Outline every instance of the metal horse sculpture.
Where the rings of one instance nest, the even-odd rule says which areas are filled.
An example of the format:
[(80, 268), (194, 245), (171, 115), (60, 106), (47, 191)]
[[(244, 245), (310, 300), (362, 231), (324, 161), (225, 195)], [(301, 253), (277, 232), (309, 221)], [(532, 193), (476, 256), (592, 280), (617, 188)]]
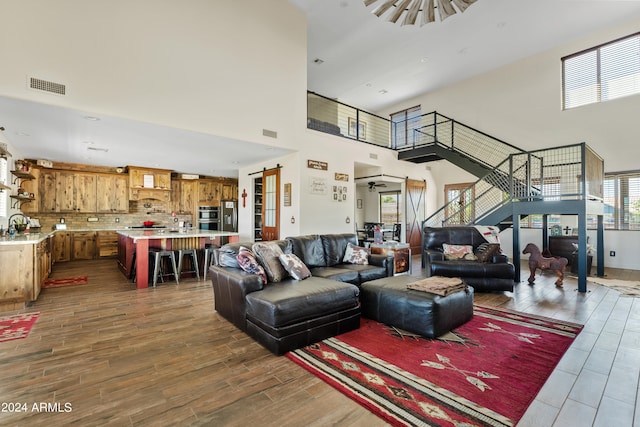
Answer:
[(531, 285), (535, 280), (535, 273), (537, 269), (544, 270), (551, 270), (555, 271), (558, 278), (555, 283), (556, 286), (562, 286), (563, 284), (564, 273), (568, 260), (562, 257), (544, 257), (537, 246), (532, 243), (528, 243), (522, 253), (525, 254), (530, 254), (528, 262), (530, 273), (528, 281)]

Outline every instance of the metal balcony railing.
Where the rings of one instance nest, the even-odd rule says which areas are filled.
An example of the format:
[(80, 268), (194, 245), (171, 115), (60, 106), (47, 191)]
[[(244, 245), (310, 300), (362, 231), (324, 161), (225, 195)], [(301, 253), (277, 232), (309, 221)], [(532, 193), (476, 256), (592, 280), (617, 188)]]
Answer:
[(312, 92), (307, 92), (307, 128), (387, 148), (391, 148), (390, 139), (390, 120), (384, 118)]

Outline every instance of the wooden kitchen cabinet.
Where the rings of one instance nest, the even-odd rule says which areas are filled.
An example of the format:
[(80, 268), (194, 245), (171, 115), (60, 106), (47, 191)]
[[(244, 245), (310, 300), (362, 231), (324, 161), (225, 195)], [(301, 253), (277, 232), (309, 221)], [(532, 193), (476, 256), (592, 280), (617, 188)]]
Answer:
[(56, 187), (56, 173), (52, 171), (40, 171), (40, 175), (38, 181), (38, 193), (40, 212), (57, 212), (56, 195), (57, 190)]
[(172, 180), (172, 211), (182, 214), (192, 214), (197, 211), (197, 192), (198, 188), (196, 180)]
[(97, 257), (100, 258), (110, 257), (114, 257), (118, 255), (118, 233), (115, 231), (99, 231), (96, 233), (97, 247)]
[(71, 256), (71, 260), (91, 260), (96, 258), (96, 232), (73, 232), (71, 236), (71, 243), (72, 247)]
[(129, 180), (126, 175), (97, 175), (96, 180), (96, 212), (101, 213), (125, 213), (129, 211), (129, 193), (128, 188)]
[(66, 262), (71, 261), (71, 232), (56, 231), (52, 238), (52, 254), (53, 262)]
[(0, 270), (2, 274), (2, 280), (0, 280), (0, 311), (21, 309), (25, 307), (27, 302), (36, 300), (40, 292), (42, 285), (50, 273), (50, 253), (47, 239), (35, 244), (18, 244), (0, 245)]
[(36, 250), (34, 266), (37, 270), (33, 277), (38, 279), (34, 281), (34, 299), (36, 299), (45, 281), (50, 275), (52, 266), (51, 245), (51, 237), (49, 237), (36, 245)]
[(198, 181), (198, 206), (219, 206), (221, 198), (221, 183), (217, 181), (208, 179), (202, 179)]
[(0, 245), (0, 270), (2, 273), (2, 278), (0, 286), (0, 301), (5, 302), (9, 302), (28, 301), (32, 300), (33, 292), (34, 270), (33, 266), (34, 260), (34, 244), (23, 244), (19, 245)]
[(154, 199), (169, 202), (171, 201), (171, 170), (145, 168), (129, 166), (129, 196), (130, 200)]
[(226, 182), (222, 184), (222, 196), (221, 200), (238, 200), (238, 188), (237, 183), (228, 183)]
[[(55, 208), (53, 211), (63, 213), (68, 212), (91, 213), (96, 213), (97, 197), (96, 175), (94, 174), (71, 172), (73, 171), (59, 171), (55, 173)], [(50, 199), (47, 203), (51, 203)]]

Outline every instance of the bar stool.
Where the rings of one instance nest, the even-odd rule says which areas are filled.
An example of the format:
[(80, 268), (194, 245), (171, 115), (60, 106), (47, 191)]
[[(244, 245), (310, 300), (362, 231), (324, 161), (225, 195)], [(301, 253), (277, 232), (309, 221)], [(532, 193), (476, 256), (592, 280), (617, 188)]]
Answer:
[(203, 280), (206, 281), (206, 277), (209, 267), (215, 264), (214, 250), (219, 249), (219, 246), (212, 244), (205, 244), (204, 252), (203, 273)]
[[(195, 249), (179, 249), (178, 252), (178, 275), (180, 276), (184, 273), (196, 273), (197, 279), (200, 280), (200, 277), (198, 263), (197, 254)], [(193, 269), (188, 271), (183, 271), (182, 268), (183, 262), (183, 258), (186, 254), (191, 256), (191, 261)]]
[[(179, 279), (178, 270), (176, 264), (175, 255), (173, 251), (164, 250), (157, 248), (150, 248), (149, 251), (149, 259), (154, 259), (153, 283), (153, 287), (156, 287), (157, 281), (159, 277), (164, 283), (164, 276), (173, 275), (177, 284), (179, 284)], [(162, 261), (166, 256), (170, 259), (173, 272), (171, 273), (164, 273), (162, 267)]]

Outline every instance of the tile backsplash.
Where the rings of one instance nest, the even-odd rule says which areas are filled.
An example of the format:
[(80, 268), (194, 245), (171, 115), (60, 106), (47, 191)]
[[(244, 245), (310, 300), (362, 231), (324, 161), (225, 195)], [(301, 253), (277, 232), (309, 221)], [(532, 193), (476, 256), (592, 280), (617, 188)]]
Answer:
[[(153, 221), (155, 225), (165, 226), (169, 228), (178, 226), (179, 221), (191, 222), (195, 228), (197, 219), (195, 214), (178, 214), (174, 217), (168, 207), (168, 203), (155, 200), (147, 199), (148, 200), (129, 201), (129, 213), (45, 213), (31, 214), (31, 217), (39, 219), (42, 231), (48, 231), (53, 229), (60, 221), (63, 217), (68, 230), (81, 229), (121, 229), (127, 227), (138, 226), (142, 226), (144, 221)], [(97, 221), (88, 221), (89, 218), (97, 218)]]

